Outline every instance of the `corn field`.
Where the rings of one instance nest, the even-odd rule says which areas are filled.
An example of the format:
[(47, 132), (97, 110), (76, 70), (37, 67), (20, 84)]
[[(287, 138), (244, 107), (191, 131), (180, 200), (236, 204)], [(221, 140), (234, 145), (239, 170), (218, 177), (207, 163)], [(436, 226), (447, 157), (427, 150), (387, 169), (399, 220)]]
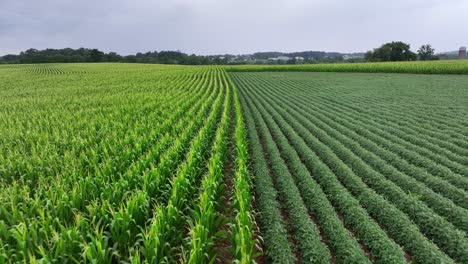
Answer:
[(442, 60), (440, 61), (416, 61), (400, 62), (350, 63), (316, 64), (288, 65), (251, 65), (229, 66), (228, 69), (231, 72), (274, 72), (278, 71), (285, 72), (351, 72), (374, 73), (397, 73), (420, 74), (453, 74), (464, 75), (468, 74), (468, 60)]
[(251, 188), (248, 174), (245, 130), (236, 91), (224, 70), (213, 68), (126, 65), (110, 64), (106, 65), (34, 65), (0, 68), (1, 119), (0, 158), (0, 263), (28, 262), (57, 263), (170, 263), (177, 262), (204, 263), (221, 258), (242, 263), (251, 263), (255, 242), (253, 236), (254, 224), (251, 209)]

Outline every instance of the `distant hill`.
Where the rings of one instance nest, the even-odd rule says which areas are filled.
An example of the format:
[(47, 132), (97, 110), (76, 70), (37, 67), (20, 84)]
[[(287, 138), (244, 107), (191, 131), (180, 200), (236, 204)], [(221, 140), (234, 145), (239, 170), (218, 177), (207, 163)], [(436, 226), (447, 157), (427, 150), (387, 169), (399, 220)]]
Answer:
[(459, 51), (458, 50), (456, 51), (452, 51), (442, 52), (438, 52), (437, 55), (443, 55), (441, 54), (452, 55), (458, 55)]
[(440, 52), (436, 54), (440, 59), (444, 60), (448, 60), (459, 59), (458, 56), (459, 52), (458, 50), (456, 51)]

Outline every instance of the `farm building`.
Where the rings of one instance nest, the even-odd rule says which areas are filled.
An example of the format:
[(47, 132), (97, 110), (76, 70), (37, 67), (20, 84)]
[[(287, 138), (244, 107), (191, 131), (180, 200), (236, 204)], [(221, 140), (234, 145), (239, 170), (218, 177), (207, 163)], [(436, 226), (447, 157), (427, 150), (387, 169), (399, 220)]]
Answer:
[(464, 59), (466, 56), (466, 47), (462, 46), (464, 47), (460, 47), (459, 52), (459, 59)]
[(275, 61), (280, 61), (285, 62), (291, 60), (291, 58), (286, 56), (279, 56), (275, 58), (268, 58), (268, 60)]

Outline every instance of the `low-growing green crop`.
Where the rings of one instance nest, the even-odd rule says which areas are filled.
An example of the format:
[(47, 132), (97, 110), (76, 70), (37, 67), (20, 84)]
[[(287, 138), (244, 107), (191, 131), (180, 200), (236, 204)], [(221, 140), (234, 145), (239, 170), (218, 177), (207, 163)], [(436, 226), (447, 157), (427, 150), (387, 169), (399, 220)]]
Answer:
[[(326, 244), (334, 263), (407, 263), (465, 263), (468, 259), (468, 239), (466, 235), (468, 223), (466, 169), (466, 141), (468, 134), (466, 118), (468, 102), (466, 98), (468, 78), (464, 76), (328, 73), (265, 72), (261, 73), (230, 73), (238, 88), (245, 114), (251, 141), (251, 155), (253, 164), (257, 205), (265, 255), (269, 261), (280, 263), (287, 261), (314, 262)], [(263, 206), (264, 201), (269, 201), (269, 206)], [(305, 207), (310, 215), (304, 214)]]

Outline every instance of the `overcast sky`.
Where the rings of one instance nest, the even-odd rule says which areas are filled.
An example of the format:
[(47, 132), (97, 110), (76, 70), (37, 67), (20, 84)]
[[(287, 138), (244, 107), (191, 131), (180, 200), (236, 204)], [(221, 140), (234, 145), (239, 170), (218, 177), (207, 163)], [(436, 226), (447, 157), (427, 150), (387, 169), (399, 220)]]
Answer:
[(410, 43), (414, 51), (422, 44), (430, 43), (438, 51), (453, 51), (463, 45), (468, 47), (468, 0), (196, 0), (0, 0), (0, 55), (15, 53), (30, 48), (42, 49), (47, 48), (82, 47), (97, 48), (108, 52), (115, 51), (123, 55), (154, 50), (180, 50), (188, 53), (207, 54), (237, 54), (261, 51), (298, 51), (311, 50), (349, 52), (367, 51), (387, 41), (400, 40)]

